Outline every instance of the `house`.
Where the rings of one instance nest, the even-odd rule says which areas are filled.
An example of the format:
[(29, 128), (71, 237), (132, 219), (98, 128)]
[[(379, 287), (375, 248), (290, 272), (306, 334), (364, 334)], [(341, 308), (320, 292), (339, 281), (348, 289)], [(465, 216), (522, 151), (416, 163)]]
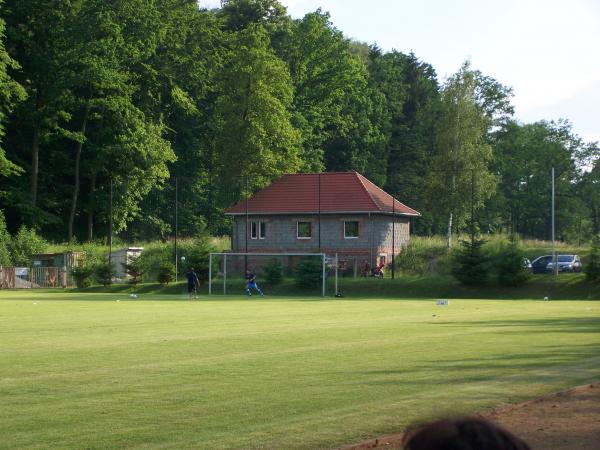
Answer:
[(410, 218), (421, 216), (418, 212), (397, 200), (357, 172), (285, 175), (251, 197), (227, 209), (224, 214), (233, 218), (232, 252), (269, 253), (310, 252), (332, 255), (337, 253), (342, 259), (353, 260), (355, 275), (357, 265), (368, 264), (372, 266), (381, 262), (388, 263), (392, 253), (396, 254), (408, 244), (410, 236)]

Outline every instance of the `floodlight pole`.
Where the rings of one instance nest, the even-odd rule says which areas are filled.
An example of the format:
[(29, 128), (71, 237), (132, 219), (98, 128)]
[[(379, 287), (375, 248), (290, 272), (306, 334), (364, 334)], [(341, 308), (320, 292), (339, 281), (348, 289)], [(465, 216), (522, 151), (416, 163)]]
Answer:
[[(248, 235), (250, 231), (249, 228), (249, 201), (248, 197), (249, 193), (249, 182), (248, 177), (246, 174), (245, 181), (246, 190), (245, 195), (245, 253), (248, 254)], [(248, 269), (248, 260), (246, 255), (244, 258), (244, 267), (245, 273)], [(258, 229), (257, 232), (261, 232)]]
[(319, 253), (321, 250), (321, 173), (317, 173), (318, 179), (318, 247)]
[(392, 227), (392, 246), (391, 265), (392, 263), (391, 272), (391, 278), (394, 279), (395, 277), (395, 198), (396, 197), (392, 196), (392, 212), (393, 216)]
[(112, 264), (112, 245), (113, 223), (113, 181), (111, 177), (110, 184), (109, 209), (109, 235), (108, 239), (109, 243), (109, 264)]
[(555, 242), (555, 170), (552, 166), (551, 173), (552, 182), (551, 184), (552, 188), (551, 191), (551, 216), (552, 216), (551, 220), (552, 226), (551, 225), (552, 241), (552, 250), (553, 272), (556, 276), (558, 273), (558, 268), (556, 255)]
[(175, 266), (175, 282), (179, 281), (178, 280), (178, 244), (177, 240), (178, 234), (178, 177), (175, 177), (175, 229), (174, 244)]

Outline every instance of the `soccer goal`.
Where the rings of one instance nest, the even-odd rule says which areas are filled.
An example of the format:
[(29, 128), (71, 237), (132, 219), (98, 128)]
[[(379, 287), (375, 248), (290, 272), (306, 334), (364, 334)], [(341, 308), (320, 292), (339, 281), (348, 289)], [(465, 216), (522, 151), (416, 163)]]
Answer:
[[(257, 286), (267, 295), (289, 295), (326, 296), (328, 281), (330, 274), (335, 276), (335, 272), (332, 268), (331, 259), (322, 253), (211, 253), (209, 257), (209, 272), (208, 291), (209, 295), (221, 294), (223, 295), (246, 294), (246, 274), (252, 274), (256, 279)], [(261, 293), (255, 290), (250, 290), (252, 295)]]

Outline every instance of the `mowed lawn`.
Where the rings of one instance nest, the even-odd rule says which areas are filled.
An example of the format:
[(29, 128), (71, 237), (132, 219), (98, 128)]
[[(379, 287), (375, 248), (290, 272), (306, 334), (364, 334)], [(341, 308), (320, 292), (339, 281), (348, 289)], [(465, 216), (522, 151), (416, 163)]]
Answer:
[(212, 300), (185, 301), (182, 297), (141, 296), (136, 300), (122, 294), (91, 294), (0, 291), (0, 448), (207, 448), (241, 448), (304, 449), (329, 448), (400, 430), (414, 422), (442, 415), (470, 413), (600, 379), (600, 301), (535, 301), (451, 300), (448, 307), (436, 306), (434, 300), (294, 299), (228, 297)]

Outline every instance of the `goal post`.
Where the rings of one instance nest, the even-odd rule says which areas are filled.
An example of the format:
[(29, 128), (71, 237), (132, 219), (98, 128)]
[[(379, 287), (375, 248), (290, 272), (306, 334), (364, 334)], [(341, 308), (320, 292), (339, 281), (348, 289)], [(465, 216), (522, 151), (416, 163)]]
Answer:
[(209, 253), (208, 295), (220, 294), (224, 295), (245, 293), (245, 281), (246, 269), (256, 275), (259, 287), (267, 289), (266, 295), (272, 292), (298, 292), (298, 295), (315, 295), (326, 296), (328, 279), (330, 267), (329, 261), (334, 259), (323, 253), (304, 253), (300, 252), (280, 253), (255, 253), (233, 252)]

